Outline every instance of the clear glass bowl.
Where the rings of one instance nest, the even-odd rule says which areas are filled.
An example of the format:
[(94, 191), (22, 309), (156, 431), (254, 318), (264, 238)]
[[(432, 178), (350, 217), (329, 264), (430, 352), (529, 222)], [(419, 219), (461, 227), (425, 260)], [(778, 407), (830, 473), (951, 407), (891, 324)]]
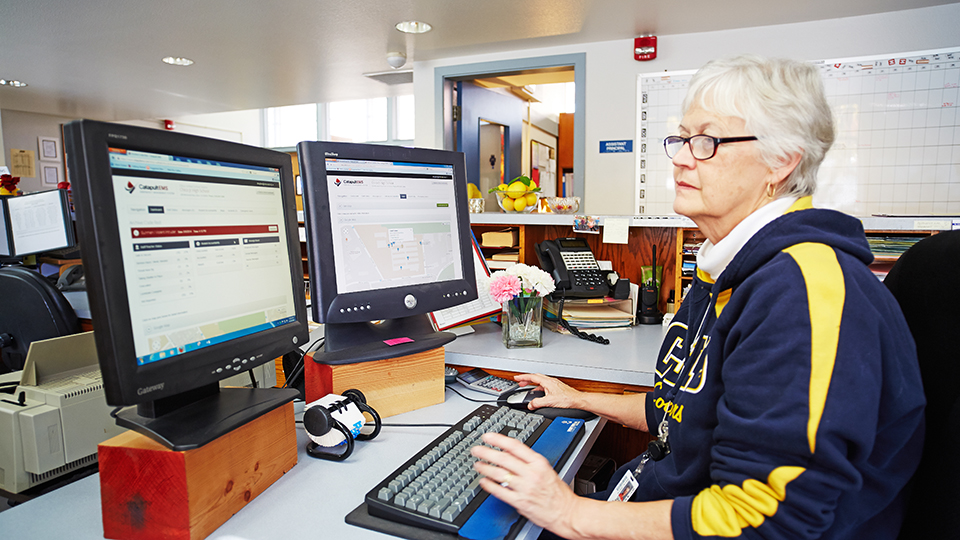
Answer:
[(550, 208), (551, 212), (558, 214), (573, 214), (579, 211), (580, 201), (580, 197), (546, 197), (545, 199), (548, 207)]
[[(539, 199), (539, 192), (527, 191), (522, 193), (522, 197), (519, 196), (515, 198), (508, 195), (506, 191), (495, 192), (499, 206), (504, 212), (511, 213), (529, 213), (537, 208)], [(518, 209), (517, 201), (522, 201)]]

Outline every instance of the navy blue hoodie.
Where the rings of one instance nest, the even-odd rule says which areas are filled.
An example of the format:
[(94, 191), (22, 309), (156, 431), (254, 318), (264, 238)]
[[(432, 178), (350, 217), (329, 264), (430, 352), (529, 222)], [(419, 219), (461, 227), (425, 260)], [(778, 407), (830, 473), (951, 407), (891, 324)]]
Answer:
[(667, 414), (671, 454), (643, 468), (634, 500), (674, 499), (672, 522), (674, 538), (784, 538), (879, 539), (896, 537), (903, 512), (902, 489), (918, 465), (922, 446), (924, 399), (913, 340), (895, 299), (866, 266), (873, 260), (860, 221), (838, 212), (810, 208), (810, 197), (799, 199), (790, 211), (762, 228), (748, 241), (713, 284), (705, 273), (697, 276), (670, 328), (661, 350), (654, 392), (647, 397), (647, 421), (652, 433)]

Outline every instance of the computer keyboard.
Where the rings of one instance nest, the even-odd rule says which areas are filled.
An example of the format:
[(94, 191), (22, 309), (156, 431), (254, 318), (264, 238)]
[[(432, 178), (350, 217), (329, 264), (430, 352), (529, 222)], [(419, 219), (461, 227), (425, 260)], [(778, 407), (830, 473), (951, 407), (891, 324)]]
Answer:
[(470, 448), (483, 443), (479, 438), (485, 432), (498, 432), (522, 441), (545, 457), (558, 472), (584, 434), (584, 420), (557, 417), (551, 420), (533, 412), (483, 404), (447, 430), (368, 492), (365, 498), (370, 515), (424, 528), (457, 534), (466, 539), (505, 536), (520, 517), (513, 508), (492, 497), (479, 486), (479, 477), (472, 465), (477, 459), (470, 455)]

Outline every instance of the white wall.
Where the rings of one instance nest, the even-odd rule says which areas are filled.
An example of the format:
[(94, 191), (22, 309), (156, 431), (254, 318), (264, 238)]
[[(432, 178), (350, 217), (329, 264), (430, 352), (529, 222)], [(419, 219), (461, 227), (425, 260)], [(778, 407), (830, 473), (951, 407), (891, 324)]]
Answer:
[[(56, 186), (43, 184), (41, 176), (41, 162), (39, 158), (38, 137), (54, 137), (61, 141), (62, 146), (61, 124), (68, 123), (74, 119), (69, 118), (17, 111), (3, 110), (2, 112), (3, 152), (6, 157), (8, 168), (11, 149), (28, 150), (35, 152), (35, 160), (36, 176), (32, 178), (22, 177), (17, 187), (25, 192), (42, 191), (56, 188)], [(63, 165), (61, 160), (61, 174), (65, 174), (63, 170)]]
[(943, 6), (840, 19), (712, 32), (658, 36), (658, 58), (645, 63), (632, 60), (633, 39), (451, 58), (414, 63), (414, 90), (416, 102), (416, 146), (442, 148), (442, 139), (435, 100), (434, 69), (439, 67), (563, 54), (586, 53), (586, 112), (585, 210), (592, 214), (634, 214), (635, 154), (599, 154), (599, 140), (636, 139), (636, 78), (641, 73), (694, 69), (713, 58), (748, 52), (806, 60), (837, 58), (937, 49), (960, 45), (960, 3)]
[[(22, 178), (18, 187), (25, 192), (53, 189), (55, 186), (43, 184), (40, 174), (40, 165), (38, 149), (38, 136), (61, 138), (61, 125), (76, 119), (70, 118), (3, 109), (0, 113), (0, 147), (3, 151), (3, 156), (9, 156), (11, 149), (33, 150), (36, 154), (37, 178)], [(260, 146), (263, 140), (259, 109), (221, 113), (187, 116), (173, 119), (176, 125), (176, 132), (192, 134)], [(125, 124), (159, 129), (163, 129), (163, 120), (145, 120), (139, 121), (121, 122)], [(9, 158), (0, 157), (0, 165), (4, 165)]]
[[(261, 146), (263, 142), (261, 115), (261, 109), (195, 115), (173, 118), (176, 132), (208, 137), (256, 146)], [(160, 129), (164, 129), (164, 120), (148, 120), (120, 122), (126, 124)]]

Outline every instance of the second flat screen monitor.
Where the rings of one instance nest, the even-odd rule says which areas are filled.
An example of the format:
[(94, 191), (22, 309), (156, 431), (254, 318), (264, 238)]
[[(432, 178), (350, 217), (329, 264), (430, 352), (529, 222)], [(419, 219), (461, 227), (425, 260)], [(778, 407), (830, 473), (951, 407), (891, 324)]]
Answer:
[[(356, 350), (359, 342), (379, 349), (381, 341), (407, 338), (420, 342), (433, 331), (425, 314), (478, 298), (472, 258), (462, 154), (444, 151), (343, 143), (305, 142), (298, 146), (304, 183), (304, 202), (312, 296), (311, 305), (315, 320), (327, 324), (325, 352), (329, 353), (345, 347), (355, 351), (329, 363), (378, 359)], [(339, 336), (341, 329), (373, 329), (372, 344), (352, 330)], [(368, 325), (373, 320), (386, 320), (387, 324)], [(412, 329), (406, 324), (416, 320), (419, 329)], [(389, 350), (387, 356), (399, 356), (399, 350)]]

